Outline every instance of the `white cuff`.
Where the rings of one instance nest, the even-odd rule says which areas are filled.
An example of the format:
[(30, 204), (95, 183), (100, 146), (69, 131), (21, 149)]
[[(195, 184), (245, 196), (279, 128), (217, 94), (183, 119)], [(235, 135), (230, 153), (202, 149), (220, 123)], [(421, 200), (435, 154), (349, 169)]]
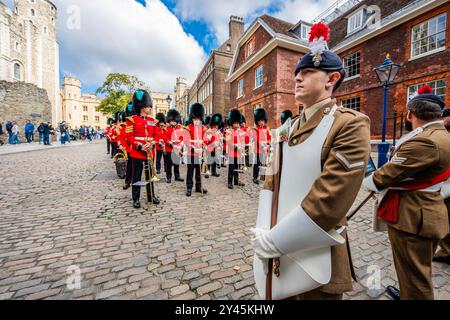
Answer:
[(444, 199), (446, 199), (450, 197), (450, 179), (445, 182), (444, 183), (444, 184), (441, 189), (441, 193)]
[(379, 192), (382, 190), (379, 190), (373, 180), (373, 174), (371, 174), (371, 175), (365, 178), (362, 183), (363, 187), (370, 191)]
[(305, 212), (299, 205), (271, 230), (269, 235), (272, 240), (274, 245), (284, 254), (294, 253), (303, 250), (309, 250), (316, 249), (338, 245), (345, 243), (345, 239), (338, 233), (334, 229), (327, 233), (315, 223)]

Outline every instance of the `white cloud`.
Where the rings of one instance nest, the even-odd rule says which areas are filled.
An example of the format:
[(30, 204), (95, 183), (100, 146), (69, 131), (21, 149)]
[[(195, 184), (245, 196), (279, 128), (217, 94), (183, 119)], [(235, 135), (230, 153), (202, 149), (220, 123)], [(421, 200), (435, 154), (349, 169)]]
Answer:
[(175, 13), (184, 21), (204, 21), (209, 27), (211, 32), (214, 33), (219, 43), (224, 42), (229, 37), (228, 25), (229, 19), (231, 15), (243, 17), (249, 23), (259, 15), (263, 14), (271, 4), (280, 0), (201, 0), (176, 0)]
[[(147, 0), (147, 8), (132, 0), (71, 0), (52, 0), (58, 6), (58, 39), (60, 46), (61, 66), (64, 72), (72, 74), (80, 78), (87, 85), (100, 85), (108, 73), (117, 72), (135, 75), (150, 86), (152, 90), (163, 91), (172, 91), (177, 76), (182, 75), (193, 81), (206, 58), (204, 51), (195, 39), (190, 35), (186, 34), (176, 16), (171, 13), (165, 5), (158, 0)], [(72, 16), (68, 11), (71, 5), (77, 5), (80, 9), (81, 24), (79, 29), (70, 29), (67, 23)]]

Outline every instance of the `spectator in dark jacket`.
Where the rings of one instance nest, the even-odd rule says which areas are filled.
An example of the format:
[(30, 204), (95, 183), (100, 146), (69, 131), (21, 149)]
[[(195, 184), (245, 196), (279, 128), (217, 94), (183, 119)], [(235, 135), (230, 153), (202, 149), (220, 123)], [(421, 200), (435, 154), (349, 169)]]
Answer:
[(39, 143), (40, 145), (43, 140), (44, 134), (44, 127), (45, 127), (44, 123), (41, 123), (38, 128), (39, 138)]
[(33, 141), (33, 137), (35, 129), (35, 127), (33, 123), (29, 120), (28, 119), (24, 129), (26, 138), (28, 143), (31, 143)]

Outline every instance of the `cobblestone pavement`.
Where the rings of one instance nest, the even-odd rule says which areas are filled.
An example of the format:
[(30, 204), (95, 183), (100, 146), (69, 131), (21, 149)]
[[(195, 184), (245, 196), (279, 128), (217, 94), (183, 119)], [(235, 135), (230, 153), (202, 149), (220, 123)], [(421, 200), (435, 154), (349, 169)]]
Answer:
[[(185, 196), (185, 184), (159, 182), (156, 189), (163, 203), (149, 211), (132, 209), (129, 191), (122, 191), (122, 181), (116, 178), (115, 169), (104, 144), (93, 144), (1, 156), (0, 223), (0, 299), (258, 299), (252, 272), (252, 254), (249, 229), (255, 225), (258, 189), (250, 180), (250, 172), (245, 177), (246, 187), (232, 191), (226, 188), (224, 169), (221, 177), (204, 180), (209, 192), (205, 197), (195, 193), (189, 200)], [(350, 236), (354, 262), (361, 284), (355, 284), (354, 289), (345, 299), (371, 299), (365, 287), (368, 281), (368, 267), (374, 265), (381, 267), (381, 286), (397, 284), (386, 234), (372, 233), (370, 202), (350, 225)], [(450, 268), (441, 264), (434, 264), (434, 282), (438, 299), (450, 299)], [(80, 289), (70, 289), (67, 283), (77, 272), (78, 267), (80, 272)], [(384, 294), (376, 299), (389, 299)], [(357, 202), (365, 198), (362, 192)]]

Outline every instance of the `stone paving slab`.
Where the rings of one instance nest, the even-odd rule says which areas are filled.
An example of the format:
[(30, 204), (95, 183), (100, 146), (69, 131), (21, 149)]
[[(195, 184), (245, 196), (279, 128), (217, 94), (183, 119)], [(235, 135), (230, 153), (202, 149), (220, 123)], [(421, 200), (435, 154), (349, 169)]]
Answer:
[[(185, 183), (168, 184), (163, 180), (155, 185), (162, 204), (149, 210), (132, 208), (131, 191), (122, 190), (122, 181), (116, 178), (114, 165), (106, 152), (106, 143), (80, 145), (38, 152), (16, 153), (0, 157), (2, 172), (2, 186), (0, 193), (0, 299), (78, 299), (82, 300), (103, 299), (259, 299), (254, 283), (252, 267), (253, 257), (249, 229), (255, 225), (259, 187), (251, 182), (250, 171), (243, 179), (247, 186), (233, 190), (226, 189), (225, 169), (220, 170), (221, 178), (204, 179), (204, 185), (209, 191), (208, 195), (195, 194), (190, 198), (185, 198)], [(381, 288), (397, 284), (389, 243), (386, 234), (371, 232), (371, 200), (349, 225), (349, 233), (356, 272), (360, 279), (353, 291), (345, 295), (345, 299), (390, 299), (385, 295), (371, 298), (366, 287), (375, 281), (370, 276), (379, 271)], [(436, 263), (433, 267), (436, 299), (447, 300), (450, 296), (450, 267)], [(355, 205), (365, 197), (366, 193), (362, 191)]]

